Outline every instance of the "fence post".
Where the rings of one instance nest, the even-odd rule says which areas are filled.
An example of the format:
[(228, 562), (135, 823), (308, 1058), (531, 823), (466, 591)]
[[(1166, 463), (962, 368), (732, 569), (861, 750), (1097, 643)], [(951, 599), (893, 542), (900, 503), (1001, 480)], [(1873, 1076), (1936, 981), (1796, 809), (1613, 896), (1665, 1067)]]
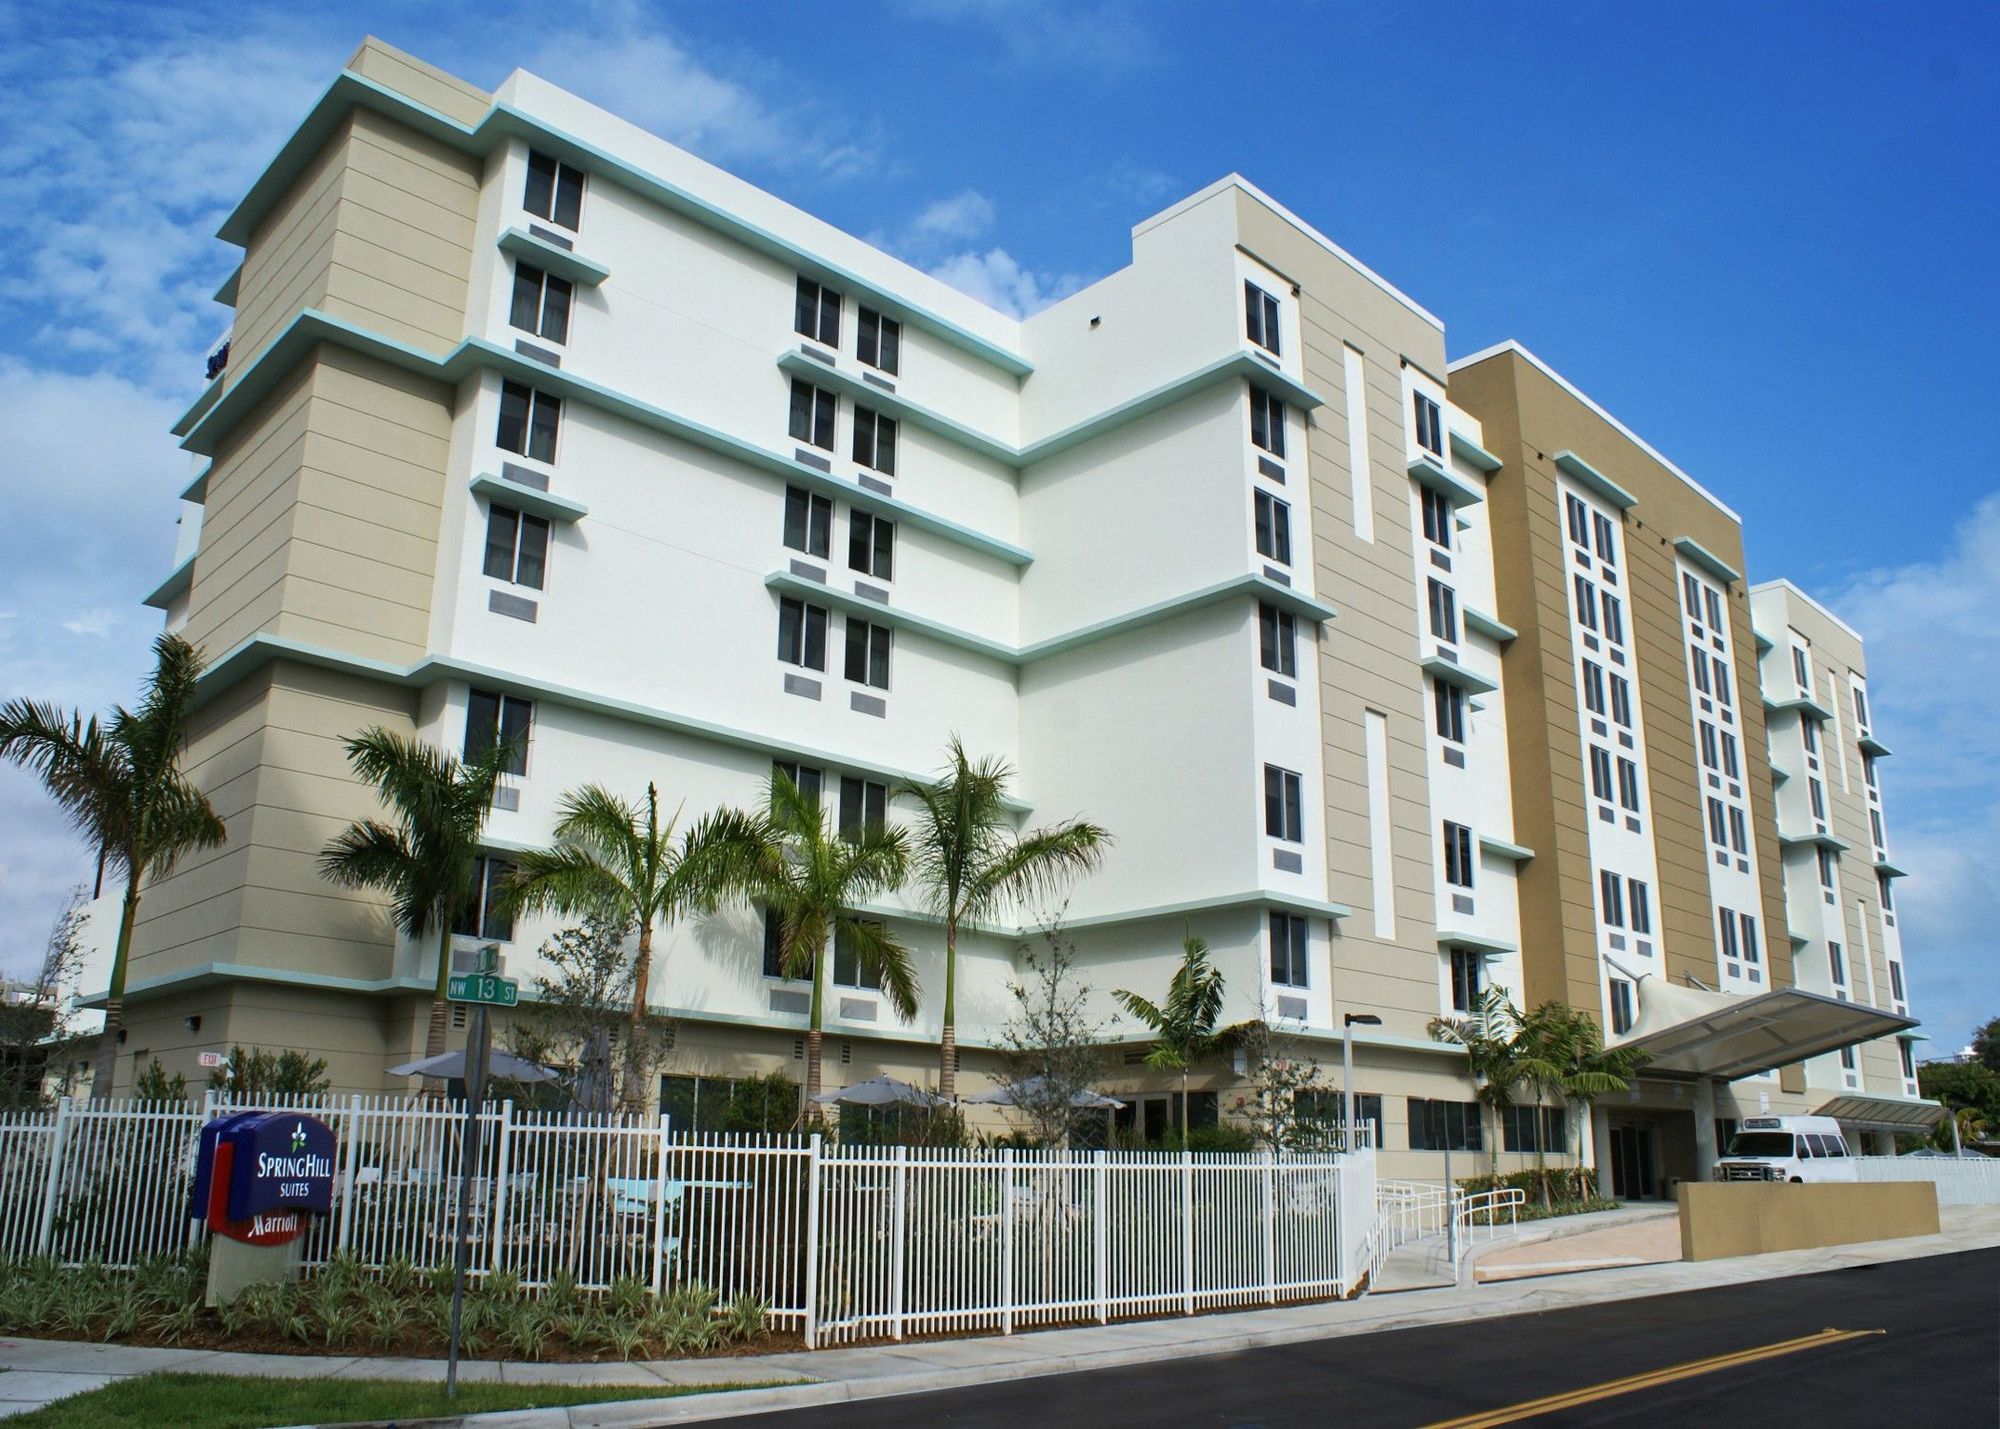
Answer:
[(1108, 1158), (1105, 1150), (1093, 1151), (1094, 1187), (1094, 1279), (1097, 1321), (1101, 1324), (1108, 1323), (1108, 1258)]
[(663, 1111), (657, 1114), (657, 1162), (654, 1195), (656, 1209), (653, 1260), (652, 1290), (656, 1298), (663, 1293), (666, 1270), (667, 1223), (669, 1212), (668, 1190), (669, 1182), (670, 1145), (669, 1141), (671, 1122), (668, 1114)]
[(1263, 1154), (1263, 1262), (1267, 1303), (1276, 1305), (1277, 1301), (1275, 1246), (1276, 1199), (1275, 1194), (1275, 1153), (1267, 1149)]
[(1002, 1181), (1000, 1203), (1003, 1230), (1002, 1247), (1002, 1333), (1010, 1335), (1013, 1331), (1014, 1309), (1014, 1250), (1015, 1244), (1013, 1194), (1016, 1151), (1010, 1146), (1002, 1151)]
[(1181, 1153), (1182, 1165), (1182, 1252), (1184, 1291), (1183, 1296), (1184, 1314), (1194, 1315), (1194, 1233), (1193, 1162), (1191, 1150), (1184, 1148)]
[(905, 1286), (905, 1266), (907, 1230), (908, 1147), (899, 1144), (894, 1150), (892, 1236), (891, 1254), (893, 1339), (900, 1342), (905, 1336), (906, 1291)]
[(491, 1226), (489, 1268), (496, 1272), (502, 1269), (501, 1257), (506, 1215), (508, 1208), (508, 1189), (511, 1158), (512, 1116), (514, 1104), (510, 1097), (500, 1103), (493, 1214)]
[(1343, 1299), (1352, 1288), (1349, 1281), (1346, 1248), (1347, 1244), (1348, 1218), (1351, 1208), (1347, 1153), (1336, 1153), (1334, 1164), (1335, 1203), (1334, 1228), (1334, 1278)]
[(72, 1106), (72, 1099), (66, 1096), (59, 1100), (50, 1143), (48, 1167), (45, 1182), (43, 1203), (37, 1238), (37, 1252), (45, 1256), (51, 1253), (56, 1202), (60, 1183), (60, 1168)]
[(355, 1211), (354, 1206), (358, 1153), (358, 1130), (360, 1118), (361, 1097), (357, 1094), (350, 1094), (345, 1154), (345, 1163), (336, 1248), (339, 1254), (348, 1254), (352, 1243)]
[(806, 1246), (804, 1324), (803, 1339), (807, 1349), (817, 1349), (820, 1209), (821, 1197), (822, 1140), (821, 1133), (813, 1132), (809, 1140), (807, 1169)]

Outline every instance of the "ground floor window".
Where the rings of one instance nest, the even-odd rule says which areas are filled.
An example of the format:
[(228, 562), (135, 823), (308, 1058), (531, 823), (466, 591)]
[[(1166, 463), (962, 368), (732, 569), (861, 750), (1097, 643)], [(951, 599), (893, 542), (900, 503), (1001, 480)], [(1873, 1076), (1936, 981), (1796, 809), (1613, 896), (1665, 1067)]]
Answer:
[(1514, 1105), (1502, 1109), (1503, 1148), (1509, 1152), (1563, 1153), (1568, 1149), (1564, 1109), (1555, 1107)]
[(1482, 1146), (1479, 1103), (1408, 1098), (1408, 1137), (1410, 1150), (1480, 1150)]

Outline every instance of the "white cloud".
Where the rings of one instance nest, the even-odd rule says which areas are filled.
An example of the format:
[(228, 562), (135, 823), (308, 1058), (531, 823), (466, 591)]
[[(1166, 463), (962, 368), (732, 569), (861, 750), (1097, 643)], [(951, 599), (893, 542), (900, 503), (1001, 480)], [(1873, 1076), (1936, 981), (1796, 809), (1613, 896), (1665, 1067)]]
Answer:
[(988, 250), (960, 252), (928, 266), (930, 272), (944, 282), (1000, 310), (1017, 317), (1027, 317), (1079, 289), (1088, 280), (1075, 274), (1056, 275), (1025, 267), (1004, 248), (995, 247)]
[(1982, 500), (1955, 530), (1949, 544), (1932, 560), (1862, 573), (1828, 595), (1828, 603), (1866, 636), (1871, 706), (1877, 730), (1898, 753), (1882, 767), (1891, 850), (1911, 874), (1896, 890), (1915, 1012), (1931, 1026), (1937, 1056), (1961, 1046), (1973, 1026), (2000, 1011), (2000, 988), (1991, 971), (1993, 909), (2000, 905), (2000, 873), (1985, 852), (2000, 843), (2000, 772), (1986, 755), (1993, 710), (2000, 702), (2000, 630), (1990, 613), (2000, 606), (2000, 493)]
[(921, 210), (911, 225), (911, 236), (918, 241), (960, 242), (979, 237), (991, 227), (996, 214), (992, 201), (978, 191), (969, 189), (951, 197), (934, 201)]
[(1085, 69), (1098, 76), (1124, 73), (1157, 64), (1163, 56), (1161, 47), (1145, 23), (1148, 6), (1131, 0), (968, 0), (901, 0), (900, 9), (915, 19), (979, 30), (990, 43), (976, 52), (1005, 67), (1041, 72), (1056, 68)]
[(62, 623), (62, 628), (72, 634), (100, 639), (110, 634), (118, 621), (117, 614), (109, 609), (97, 608), (82, 613)]

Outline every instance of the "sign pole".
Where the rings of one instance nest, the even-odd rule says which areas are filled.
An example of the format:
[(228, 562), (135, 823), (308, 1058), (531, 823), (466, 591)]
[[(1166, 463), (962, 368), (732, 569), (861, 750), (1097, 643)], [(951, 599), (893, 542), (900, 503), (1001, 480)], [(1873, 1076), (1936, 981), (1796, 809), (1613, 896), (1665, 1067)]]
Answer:
[(458, 1226), (454, 1250), (454, 1283), (450, 1319), (446, 1387), (448, 1397), (455, 1398), (461, 1345), (462, 1310), (471, 1236), (471, 1204), (474, 1170), (478, 1160), (480, 1124), (490, 1046), (490, 1026), (486, 1004), (476, 1002), (473, 1007), (466, 1094), (466, 1121), (463, 1142)]

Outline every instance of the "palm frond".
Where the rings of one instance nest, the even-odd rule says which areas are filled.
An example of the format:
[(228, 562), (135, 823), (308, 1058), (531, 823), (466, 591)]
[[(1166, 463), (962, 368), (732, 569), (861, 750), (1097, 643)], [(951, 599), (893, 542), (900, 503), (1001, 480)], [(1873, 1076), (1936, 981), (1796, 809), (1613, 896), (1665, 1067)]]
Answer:
[(877, 980), (898, 1014), (906, 1020), (915, 1017), (918, 1007), (919, 987), (910, 950), (891, 933), (885, 924), (843, 913), (837, 922), (838, 934), (845, 937), (862, 970)]

